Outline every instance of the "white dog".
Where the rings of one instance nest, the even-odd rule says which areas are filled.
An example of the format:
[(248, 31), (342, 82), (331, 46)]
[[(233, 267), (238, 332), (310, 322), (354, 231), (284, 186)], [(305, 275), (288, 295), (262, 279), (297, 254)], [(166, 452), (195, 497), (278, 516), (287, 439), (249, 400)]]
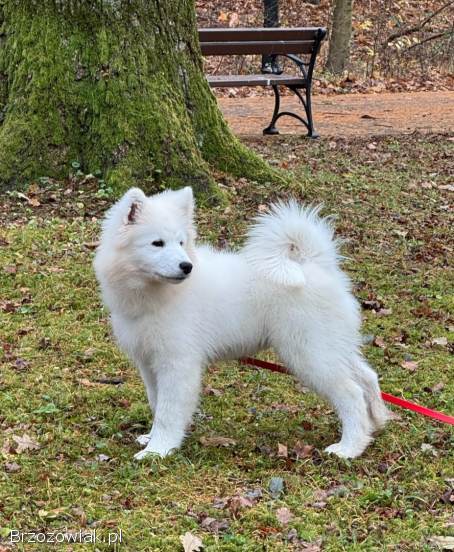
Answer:
[(325, 450), (343, 457), (356, 457), (362, 453), (371, 440), (374, 432), (384, 426), (389, 414), (382, 400), (376, 374), (361, 355), (360, 316), (359, 307), (351, 292), (350, 280), (339, 268), (338, 246), (329, 220), (318, 218), (318, 209), (302, 207), (294, 201), (272, 205), (269, 212), (258, 217), (248, 233), (246, 244), (239, 252), (217, 251), (208, 246), (196, 246), (193, 218), (194, 202), (191, 188), (187, 187), (177, 191), (167, 191), (147, 198), (140, 189), (132, 188), (108, 211), (94, 265), (105, 305), (110, 309), (113, 329), (120, 346), (137, 366), (144, 381), (154, 420), (150, 433), (137, 439), (145, 448), (134, 456), (138, 460), (151, 453), (163, 456), (180, 447), (199, 399), (203, 367), (217, 359), (236, 359), (272, 347), (295, 376), (332, 403), (342, 422), (342, 439)]

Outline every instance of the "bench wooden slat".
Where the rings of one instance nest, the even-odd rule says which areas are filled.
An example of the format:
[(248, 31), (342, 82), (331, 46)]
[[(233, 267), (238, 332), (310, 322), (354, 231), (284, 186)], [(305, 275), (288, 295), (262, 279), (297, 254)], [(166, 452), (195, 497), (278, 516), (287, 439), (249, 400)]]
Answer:
[(303, 78), (290, 75), (251, 74), (249, 75), (209, 75), (206, 77), (211, 88), (216, 88), (246, 86), (261, 86), (282, 85), (288, 85), (303, 86), (307, 83)]
[(323, 35), (322, 39), (326, 33), (326, 29), (314, 27), (301, 27), (299, 28), (233, 28), (229, 29), (223, 28), (202, 28), (198, 30), (199, 34), (199, 39), (201, 43), (206, 42), (246, 41), (305, 40), (314, 40), (320, 31)]
[[(275, 123), (283, 116), (290, 116), (296, 118), (307, 128), (308, 136), (314, 138), (318, 136), (314, 129), (311, 104), (311, 97), (312, 75), (320, 45), (326, 35), (326, 29), (314, 27), (302, 27), (298, 28), (227, 28), (199, 29), (199, 41), (203, 56), (216, 55), (245, 55), (254, 54), (277, 55), (287, 55), (298, 66), (301, 76), (285, 75), (277, 75), (268, 73), (256, 75), (210, 75), (206, 77), (211, 88), (222, 87), (263, 86), (272, 86), (275, 97), (275, 105), (271, 121), (262, 133), (273, 135), (279, 133)], [(280, 85), (289, 87), (296, 95), (300, 101), (305, 111), (306, 119), (296, 113), (280, 110)], [(291, 54), (310, 54), (310, 59), (305, 61), (296, 56)]]
[(294, 40), (290, 41), (240, 41), (218, 42), (202, 42), (201, 45), (202, 54), (206, 56), (211, 55), (230, 55), (265, 54), (298, 54), (296, 53), (308, 54), (312, 53), (314, 46), (314, 40), (303, 41), (301, 40)]

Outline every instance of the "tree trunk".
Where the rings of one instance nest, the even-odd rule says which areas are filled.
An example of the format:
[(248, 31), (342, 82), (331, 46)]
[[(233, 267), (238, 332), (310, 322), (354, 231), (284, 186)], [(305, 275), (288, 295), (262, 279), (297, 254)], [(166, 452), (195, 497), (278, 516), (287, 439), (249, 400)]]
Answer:
[(332, 30), (329, 43), (329, 50), (326, 65), (327, 69), (336, 74), (341, 74), (344, 70), (348, 61), (350, 52), (350, 43), (352, 31), (352, 8), (353, 0), (336, 0), (333, 17)]
[(19, 187), (40, 176), (62, 177), (67, 175), (72, 161), (78, 161), (86, 174), (100, 169), (117, 192), (137, 183), (150, 191), (163, 185), (173, 187), (191, 184), (199, 195), (220, 196), (211, 174), (211, 168), (261, 181), (269, 181), (280, 177), (259, 157), (243, 146), (228, 129), (204, 76), (196, 29), (194, 0), (0, 0), (0, 189)]

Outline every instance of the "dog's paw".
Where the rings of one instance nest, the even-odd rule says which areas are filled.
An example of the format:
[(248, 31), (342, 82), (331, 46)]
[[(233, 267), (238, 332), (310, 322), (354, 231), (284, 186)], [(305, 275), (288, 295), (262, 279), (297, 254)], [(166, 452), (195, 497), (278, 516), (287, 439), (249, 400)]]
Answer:
[(166, 455), (163, 455), (151, 450), (147, 450), (147, 448), (145, 448), (134, 455), (134, 459), (138, 461), (140, 461), (146, 458), (150, 457), (161, 458)]
[(153, 443), (150, 439), (144, 449), (135, 454), (134, 457), (137, 460), (141, 460), (149, 456), (153, 456), (157, 458), (163, 458), (173, 453), (178, 447), (174, 447), (168, 446), (163, 443)]
[(150, 433), (146, 434), (144, 434), (139, 436), (136, 438), (136, 442), (143, 446), (146, 446), (150, 440)]
[(345, 446), (340, 442), (331, 445), (325, 448), (325, 452), (330, 454), (334, 454), (339, 457), (347, 459), (348, 458), (354, 458), (360, 455), (362, 451), (354, 450), (350, 447)]

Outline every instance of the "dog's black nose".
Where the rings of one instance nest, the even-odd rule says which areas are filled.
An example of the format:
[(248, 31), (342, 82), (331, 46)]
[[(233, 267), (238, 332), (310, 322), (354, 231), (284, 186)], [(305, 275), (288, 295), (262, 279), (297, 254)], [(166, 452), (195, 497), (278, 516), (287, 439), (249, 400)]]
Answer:
[(179, 266), (181, 270), (182, 270), (184, 274), (189, 274), (192, 270), (193, 266), (191, 263), (187, 262), (181, 262)]

